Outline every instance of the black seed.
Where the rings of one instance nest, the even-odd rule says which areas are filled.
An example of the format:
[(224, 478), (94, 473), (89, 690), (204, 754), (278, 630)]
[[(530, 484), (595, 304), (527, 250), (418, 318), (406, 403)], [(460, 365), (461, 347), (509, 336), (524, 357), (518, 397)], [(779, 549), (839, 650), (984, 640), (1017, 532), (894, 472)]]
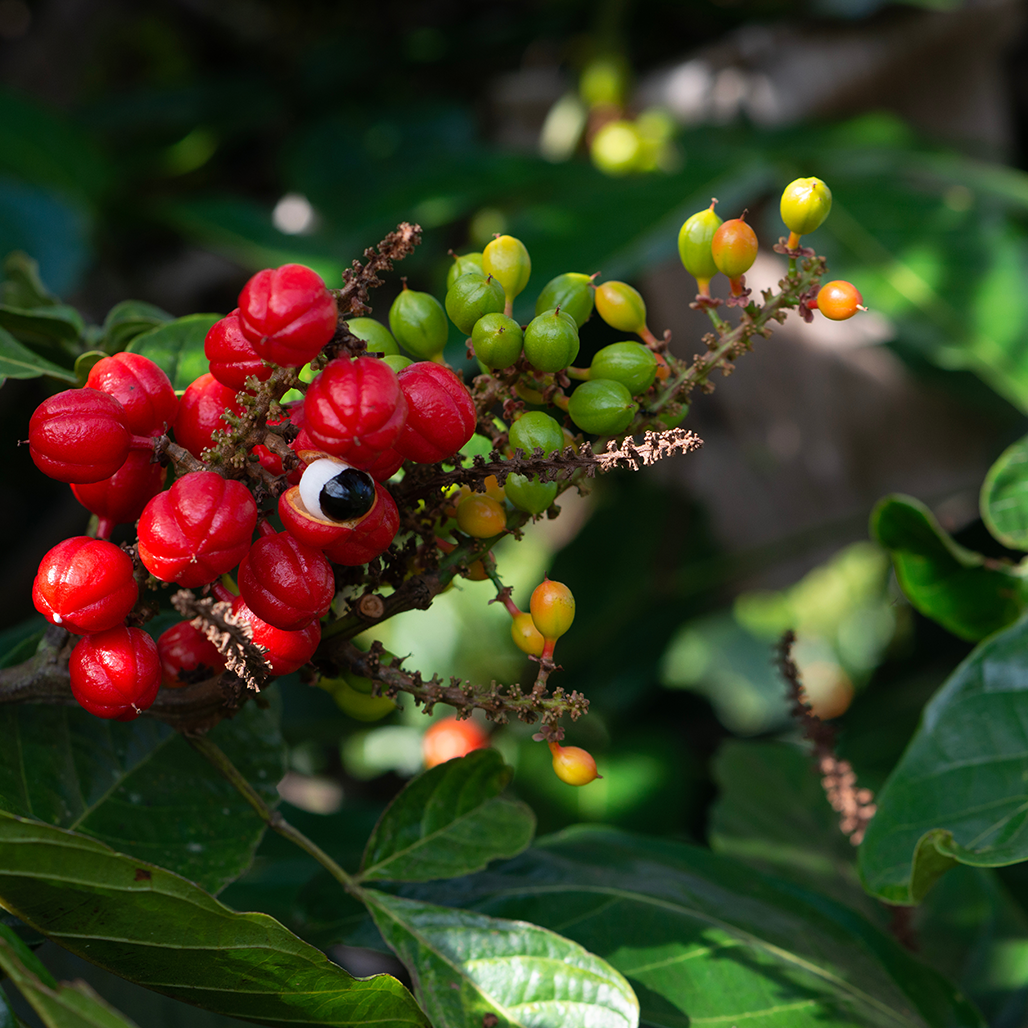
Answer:
[(324, 484), (319, 495), (319, 502), (323, 513), (328, 519), (338, 521), (348, 521), (362, 516), (370, 511), (375, 501), (376, 495), (374, 481), (368, 473), (354, 468), (346, 468)]

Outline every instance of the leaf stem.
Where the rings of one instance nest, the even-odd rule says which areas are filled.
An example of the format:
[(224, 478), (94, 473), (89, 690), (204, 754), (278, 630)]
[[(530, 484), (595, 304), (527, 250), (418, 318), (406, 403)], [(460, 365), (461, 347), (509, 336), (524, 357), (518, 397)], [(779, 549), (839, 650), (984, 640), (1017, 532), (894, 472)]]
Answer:
[(305, 851), (323, 867), (354, 897), (363, 901), (363, 891), (356, 883), (355, 879), (315, 843), (287, 821), (279, 812), (269, 807), (245, 777), (235, 766), (224, 752), (206, 735), (185, 732), (183, 736), (189, 744), (227, 779), (250, 805), (267, 826)]

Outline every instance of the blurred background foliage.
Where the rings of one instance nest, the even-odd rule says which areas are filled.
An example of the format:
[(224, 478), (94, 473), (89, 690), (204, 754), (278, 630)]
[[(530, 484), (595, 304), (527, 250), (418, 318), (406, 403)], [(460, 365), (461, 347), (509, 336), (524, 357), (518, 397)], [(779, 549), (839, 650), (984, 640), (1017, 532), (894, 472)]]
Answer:
[[(671, 330), (675, 352), (690, 357), (705, 329), (688, 306), (694, 288), (676, 260), (677, 227), (716, 195), (725, 218), (749, 207), (765, 251), (751, 278), (760, 287), (779, 277), (777, 193), (795, 176), (817, 174), (833, 188), (833, 214), (809, 242), (828, 257), (832, 275), (856, 282), (872, 312), (845, 325), (788, 326), (741, 361), (732, 379), (696, 401), (686, 423), (707, 440), (703, 452), (647, 472), (599, 480), (589, 497), (565, 496), (563, 516), (497, 549), (499, 569), (522, 605), (545, 571), (574, 589), (579, 616), (558, 650), (564, 687), (585, 691), (593, 710), (568, 736), (596, 753), (603, 780), (578, 791), (559, 784), (528, 726), (510, 725), (493, 734), (545, 832), (582, 819), (699, 841), (819, 881), (828, 892), (862, 905), (848, 850), (813, 779), (798, 766), (783, 689), (770, 663), (770, 646), (786, 626), (799, 632), (798, 658), (815, 708), (839, 722), (841, 750), (870, 788), (882, 783), (914, 730), (923, 702), (971, 647), (916, 614), (897, 590), (886, 554), (867, 539), (871, 505), (888, 491), (916, 495), (964, 545), (1001, 557), (977, 518), (977, 488), (990, 462), (1024, 430), (1028, 399), (1028, 50), (1023, 4), (1000, 0), (806, 0), (626, 0), (501, 3), (383, 1), (366, 7), (313, 2), (0, 0), (0, 254), (21, 249), (38, 260), (45, 285), (98, 325), (120, 300), (138, 298), (175, 315), (229, 311), (245, 278), (263, 266), (301, 260), (336, 285), (342, 268), (402, 219), (421, 222), (426, 242), (375, 298), (382, 320), (402, 275), (441, 296), (450, 250), (480, 249), (496, 230), (517, 234), (531, 250), (534, 274), (515, 314), (528, 316), (538, 288), (564, 270), (630, 278), (646, 295), (653, 331)], [(368, 819), (420, 765), (424, 717), (411, 706), (372, 726), (345, 718), (326, 693), (287, 681), (281, 687), (291, 768), (282, 794), (314, 815), (344, 811)], [(970, 975), (995, 1024), (1014, 1024), (1028, 987), (1025, 917), (1003, 889), (1026, 901), (1028, 888), (1018, 875), (966, 870), (960, 911), (940, 901), (921, 915), (929, 939), (933, 917), (965, 922), (950, 951), (926, 954), (958, 979)], [(531, 674), (508, 639), (509, 620), (485, 583), (466, 582), (378, 631), (386, 646), (426, 672), (512, 682)], [(5, 552), (0, 615), (11, 626), (30, 616), (29, 586), (41, 553), (87, 520), (66, 489), (31, 472), (25, 452), (15, 452), (0, 506)], [(658, 124), (659, 145), (646, 160), (618, 165), (595, 153), (595, 134), (609, 122)], [(2, 437), (20, 439), (44, 385), (10, 380), (0, 394)], [(764, 782), (770, 811), (788, 801), (777, 851), (743, 788)], [(602, 324), (589, 323), (580, 360), (619, 336)], [(447, 357), (470, 372), (455, 328)]]

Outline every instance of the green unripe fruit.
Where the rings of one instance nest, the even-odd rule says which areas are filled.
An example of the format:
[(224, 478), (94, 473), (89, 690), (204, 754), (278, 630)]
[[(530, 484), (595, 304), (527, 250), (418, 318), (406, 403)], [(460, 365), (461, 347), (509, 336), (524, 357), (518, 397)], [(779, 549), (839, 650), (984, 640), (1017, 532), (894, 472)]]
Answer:
[(475, 274), (485, 277), (482, 267), (482, 252), (474, 252), (465, 255), (455, 256), (454, 262), (448, 271), (446, 283), (448, 290), (458, 278), (468, 274)]
[(616, 281), (610, 281), (598, 286), (595, 291), (596, 308), (602, 319), (609, 325), (620, 331), (638, 333), (644, 329), (646, 324), (646, 307), (641, 294), (627, 283)]
[(394, 301), (389, 311), (389, 327), (396, 341), (408, 352), (424, 359), (430, 359), (441, 353), (445, 346), (449, 330), (445, 312), (435, 297), (429, 294), (404, 288)]
[(352, 335), (366, 342), (368, 352), (389, 355), (399, 354), (399, 346), (387, 328), (375, 319), (363, 317), (346, 320), (346, 325)]
[(616, 435), (626, 430), (638, 408), (627, 388), (619, 382), (607, 379), (585, 381), (572, 393), (569, 403), (568, 413), (575, 425), (586, 432), (597, 435)]
[(706, 293), (709, 282), (718, 270), (712, 258), (711, 243), (715, 233), (722, 223), (722, 219), (716, 214), (712, 208), (695, 213), (685, 221), (679, 232), (678, 245), (681, 260), (687, 272), (697, 279), (701, 292)]
[(555, 419), (543, 412), (533, 411), (525, 414), (511, 425), (508, 437), (512, 449), (521, 449), (526, 457), (531, 456), (536, 448), (542, 448), (545, 456), (564, 447), (564, 436), (562, 428)]
[(584, 102), (591, 106), (618, 106), (622, 104), (628, 86), (628, 63), (622, 55), (609, 54), (592, 59), (582, 72), (579, 85), (579, 92)]
[(597, 168), (609, 175), (615, 176), (626, 175), (638, 169), (644, 148), (644, 143), (636, 127), (632, 122), (624, 120), (614, 120), (606, 123), (595, 135), (590, 144), (590, 155)]
[(591, 276), (579, 273), (565, 273), (554, 278), (543, 289), (536, 302), (534, 314), (539, 315), (546, 311), (559, 307), (562, 312), (572, 317), (579, 329), (591, 315), (594, 307), (594, 301)]
[(484, 249), (482, 256), (482, 269), (486, 276), (490, 275), (500, 284), (506, 295), (506, 299), (512, 300), (523, 291), (527, 284), (531, 273), (531, 260), (527, 249), (521, 241), (509, 235), (500, 235), (489, 243)]
[[(386, 716), (397, 708), (394, 701), (384, 696), (378, 697), (371, 695), (371, 682), (365, 679), (355, 678), (352, 685), (347, 679), (341, 677), (333, 679), (321, 679), (318, 684), (332, 695), (338, 707), (345, 713), (357, 720), (368, 722), (376, 721)], [(367, 691), (357, 686), (367, 683)]]
[(462, 276), (456, 280), (446, 293), (445, 302), (446, 312), (454, 323), (466, 336), (470, 336), (477, 321), (486, 314), (503, 312), (505, 303), (504, 293), (499, 283), (494, 279), (471, 274)]
[(619, 382), (627, 388), (630, 394), (637, 395), (647, 391), (656, 377), (657, 361), (653, 352), (644, 345), (631, 341), (611, 344), (599, 350), (593, 358), (590, 368), (590, 376), (592, 380), (611, 380)]
[(676, 428), (684, 421), (690, 410), (690, 405), (686, 403), (681, 405), (681, 409), (676, 415), (666, 411), (658, 415), (658, 420), (668, 428)]
[(386, 364), (397, 374), (405, 368), (410, 366), (416, 362), (404, 355), (396, 354), (387, 356), (382, 360)]
[(575, 320), (564, 312), (553, 309), (540, 314), (531, 321), (525, 330), (523, 343), (525, 356), (534, 368), (544, 372), (556, 372), (568, 367), (577, 356), (579, 349), (578, 329)]
[(523, 340), (523, 332), (519, 324), (511, 318), (501, 313), (496, 312), (486, 314), (477, 321), (472, 330), (471, 336), (475, 354), (484, 370), (506, 368), (514, 364), (522, 352)]
[(823, 181), (815, 177), (797, 179), (788, 185), (783, 192), (780, 205), (781, 216), (787, 228), (798, 236), (812, 232), (822, 224), (830, 212), (832, 201), (831, 191)]
[(518, 474), (509, 474), (505, 480), (504, 489), (507, 500), (517, 509), (533, 514), (541, 514), (553, 503), (557, 495), (558, 487), (556, 482), (541, 483), (536, 476), (526, 476)]

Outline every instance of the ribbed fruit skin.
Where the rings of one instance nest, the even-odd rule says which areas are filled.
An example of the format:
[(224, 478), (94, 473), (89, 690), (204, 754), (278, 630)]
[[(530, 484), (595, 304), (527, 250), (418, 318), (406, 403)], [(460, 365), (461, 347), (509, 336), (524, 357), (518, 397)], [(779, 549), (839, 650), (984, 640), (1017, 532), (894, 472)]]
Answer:
[(39, 469), (51, 478), (68, 483), (92, 483), (111, 477), (123, 464), (129, 451), (131, 439), (124, 409), (118, 400), (104, 392), (87, 387), (63, 391), (47, 398), (36, 409), (30, 419), (28, 438), (31, 458)]
[(252, 612), (240, 596), (233, 605), (233, 614), (241, 620), (248, 623), (252, 630), (252, 642), (265, 651), (263, 655), (273, 677), (283, 676), (296, 671), (311, 659), (321, 639), (321, 622), (315, 619), (304, 629), (297, 631), (286, 631), (278, 629), (264, 621)]
[(248, 606), (256, 615), (276, 628), (286, 631), (299, 631), (327, 612), (335, 595), (334, 576), (330, 565), (320, 551), (302, 543), (286, 531), (257, 540), (240, 563), (238, 578), (240, 592)]
[(229, 430), (232, 426), (222, 418), (226, 410), (237, 416), (243, 414), (243, 408), (236, 401), (236, 390), (219, 382), (211, 373), (205, 373), (192, 382), (182, 397), (174, 427), (175, 440), (199, 460), (203, 451), (212, 445), (212, 436), (215, 430)]
[(175, 421), (179, 402), (168, 376), (158, 365), (144, 355), (128, 352), (120, 352), (97, 362), (91, 369), (86, 381), (86, 386), (108, 394), (120, 402), (125, 412), (126, 426), (131, 433), (144, 436), (163, 434)]
[(395, 444), (396, 452), (418, 463), (434, 463), (453, 455), (473, 436), (477, 420), (477, 413), (467, 389), (452, 371), (432, 362), (419, 362), (403, 370), (399, 376), (399, 383), (406, 400), (408, 412), (404, 428)]
[(212, 326), (205, 339), (205, 355), (209, 363), (210, 372), (220, 383), (236, 392), (244, 389), (247, 377), (254, 376), (260, 381), (266, 381), (271, 375), (274, 369), (263, 361), (243, 332), (238, 308)]
[(134, 719), (154, 702), (161, 683), (161, 668), (157, 645), (143, 629), (120, 626), (106, 631), (85, 636), (72, 651), (69, 666), (71, 689), (77, 701), (89, 712), (98, 717), (125, 721)]

